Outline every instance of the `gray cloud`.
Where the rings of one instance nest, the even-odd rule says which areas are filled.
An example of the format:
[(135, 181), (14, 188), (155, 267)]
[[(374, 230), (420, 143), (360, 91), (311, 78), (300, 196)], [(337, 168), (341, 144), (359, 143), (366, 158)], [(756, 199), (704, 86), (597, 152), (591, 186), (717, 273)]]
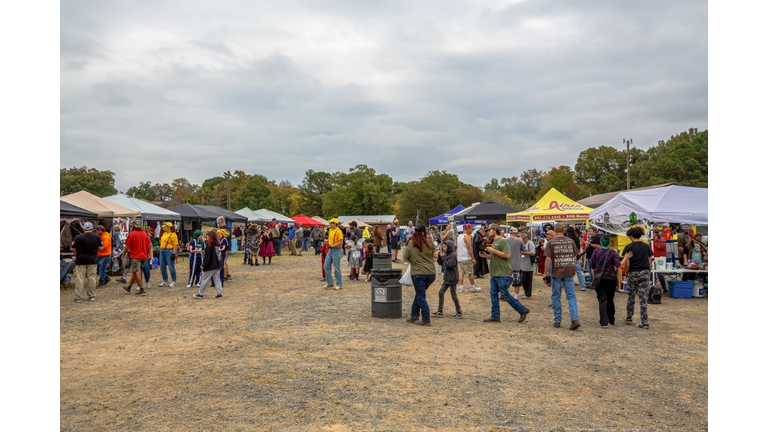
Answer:
[(621, 138), (630, 137), (643, 149), (690, 127), (707, 128), (707, 4), (695, 1), (626, 3), (529, 1), (525, 2), (289, 2), (254, 4), (250, 2), (188, 3), (182, 9), (176, 2), (77, 2), (61, 4), (61, 167), (86, 166), (115, 171), (118, 189), (124, 190), (140, 181), (167, 182), (182, 176), (197, 184), (226, 170), (239, 169), (298, 184), (306, 170), (341, 172), (362, 162), (401, 181), (415, 180), (431, 169), (446, 169), (459, 175), (460, 180), (482, 186), (493, 177), (517, 175), (526, 169), (574, 164), (580, 150), (599, 145), (621, 146)]

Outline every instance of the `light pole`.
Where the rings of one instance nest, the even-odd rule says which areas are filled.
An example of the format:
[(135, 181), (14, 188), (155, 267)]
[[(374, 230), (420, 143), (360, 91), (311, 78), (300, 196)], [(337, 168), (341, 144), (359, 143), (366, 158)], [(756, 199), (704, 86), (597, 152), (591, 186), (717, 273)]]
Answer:
[(230, 183), (231, 175), (230, 171), (228, 171), (224, 173), (224, 177), (226, 178), (227, 182), (227, 210), (231, 210), (230, 205)]
[(623, 139), (623, 143), (626, 143), (627, 147), (626, 158), (626, 163), (627, 183), (627, 190), (630, 190), (630, 144), (632, 144), (632, 139)]

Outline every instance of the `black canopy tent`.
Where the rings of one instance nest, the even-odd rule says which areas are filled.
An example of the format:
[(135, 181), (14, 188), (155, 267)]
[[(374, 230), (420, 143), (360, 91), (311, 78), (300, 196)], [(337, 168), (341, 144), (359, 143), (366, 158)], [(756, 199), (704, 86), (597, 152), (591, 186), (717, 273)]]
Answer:
[(512, 208), (495, 202), (491, 200), (487, 200), (483, 202), (467, 208), (447, 218), (451, 221), (494, 220), (500, 220), (505, 221), (507, 213), (514, 213), (518, 211)]
[(64, 201), (60, 200), (60, 218), (75, 218), (95, 220), (98, 219), (98, 214), (79, 207), (75, 206)]
[(204, 222), (214, 222), (219, 216), (223, 216), (227, 222), (248, 223), (247, 217), (240, 215), (236, 213), (216, 206), (204, 205), (198, 205), (182, 204), (167, 209), (181, 215), (183, 230), (183, 241), (187, 242), (193, 231), (199, 229)]

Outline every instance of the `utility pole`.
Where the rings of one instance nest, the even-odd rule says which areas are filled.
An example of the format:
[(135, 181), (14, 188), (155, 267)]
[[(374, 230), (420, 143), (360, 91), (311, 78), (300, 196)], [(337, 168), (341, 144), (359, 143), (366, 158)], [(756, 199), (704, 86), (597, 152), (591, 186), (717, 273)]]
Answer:
[(630, 190), (630, 144), (632, 144), (632, 139), (623, 139), (623, 142), (627, 144), (626, 161), (627, 185), (627, 190)]
[(224, 177), (226, 178), (227, 182), (227, 210), (231, 210), (230, 205), (230, 183), (231, 175), (230, 171), (228, 171), (224, 173)]

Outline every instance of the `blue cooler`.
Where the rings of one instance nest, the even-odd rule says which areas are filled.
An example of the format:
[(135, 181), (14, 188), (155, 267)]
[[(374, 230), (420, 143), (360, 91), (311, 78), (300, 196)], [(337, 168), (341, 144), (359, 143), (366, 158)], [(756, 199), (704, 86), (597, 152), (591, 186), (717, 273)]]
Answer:
[(694, 281), (667, 281), (669, 288), (669, 296), (672, 298), (680, 298), (691, 299), (692, 297)]

